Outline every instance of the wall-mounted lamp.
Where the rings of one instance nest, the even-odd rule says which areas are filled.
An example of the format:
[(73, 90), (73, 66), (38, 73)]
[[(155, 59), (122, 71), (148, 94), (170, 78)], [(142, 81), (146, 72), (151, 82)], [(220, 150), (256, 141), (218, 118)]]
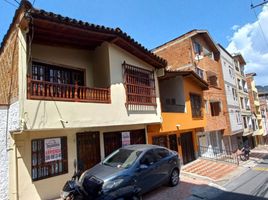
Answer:
[(176, 128), (179, 129), (181, 125), (182, 124), (176, 124)]

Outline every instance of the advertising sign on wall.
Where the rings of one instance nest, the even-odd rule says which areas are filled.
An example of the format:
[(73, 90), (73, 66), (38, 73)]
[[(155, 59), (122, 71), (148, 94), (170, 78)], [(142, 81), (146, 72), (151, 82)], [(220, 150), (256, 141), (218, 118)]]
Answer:
[(49, 138), (51, 139), (46, 139), (44, 140), (45, 152), (45, 162), (49, 162), (53, 161), (60, 160), (62, 159), (61, 144), (61, 139), (59, 138)]
[(121, 133), (122, 141), (122, 146), (130, 145), (130, 132), (123, 132)]

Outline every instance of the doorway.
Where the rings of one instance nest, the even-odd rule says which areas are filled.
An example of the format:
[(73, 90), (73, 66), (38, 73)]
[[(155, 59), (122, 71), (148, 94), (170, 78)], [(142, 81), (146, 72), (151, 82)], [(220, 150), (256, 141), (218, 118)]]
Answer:
[(187, 133), (182, 133), (180, 139), (181, 137), (182, 158), (183, 156), (183, 164), (186, 164), (193, 161), (194, 159), (195, 161), (194, 148), (192, 134), (192, 132), (185, 132)]
[(85, 132), (81, 133), (77, 133), (77, 158), (78, 170), (82, 172), (92, 167), (101, 161), (100, 150), (100, 145), (99, 132)]

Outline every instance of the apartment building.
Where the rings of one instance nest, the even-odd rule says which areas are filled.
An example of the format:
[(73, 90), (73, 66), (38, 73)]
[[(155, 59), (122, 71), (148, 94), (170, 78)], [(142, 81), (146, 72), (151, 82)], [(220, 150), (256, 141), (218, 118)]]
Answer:
[(249, 143), (253, 148), (254, 144), (252, 135), (253, 133), (253, 129), (252, 116), (251, 107), (249, 99), (248, 87), (246, 81), (246, 77), (244, 71), (244, 67), (246, 63), (243, 57), (240, 53), (239, 53), (231, 55), (233, 56), (235, 66), (236, 82), (238, 94), (238, 99), (240, 107), (242, 118), (244, 131), (243, 132), (242, 141), (243, 139), (243, 144), (245, 143)]
[(237, 88), (237, 83), (235, 69), (235, 62), (232, 55), (224, 48), (219, 44), (218, 45), (220, 51), (221, 59), (221, 64), (223, 73), (223, 77), (225, 86), (226, 98), (227, 99), (228, 115), (227, 119), (228, 119), (231, 126), (230, 127), (230, 132), (227, 137), (229, 137), (229, 140), (230, 148), (232, 151), (243, 146), (242, 136), (244, 131), (243, 123), (239, 103), (240, 100), (238, 94), (238, 90), (243, 89), (238, 86)]
[(213, 149), (219, 151), (227, 146), (229, 147), (229, 143), (228, 139), (223, 139), (223, 135), (228, 134), (230, 127), (229, 121), (226, 118), (228, 110), (227, 109), (227, 104), (225, 96), (223, 76), (221, 66), (220, 53), (215, 43), (207, 31), (203, 30), (193, 30), (189, 32), (170, 41), (169, 41), (153, 50), (154, 53), (167, 60), (168, 63), (167, 70), (172, 71), (193, 71), (200, 76), (199, 77), (208, 82), (209, 89), (204, 91), (204, 99), (206, 123), (204, 130), (200, 130), (196, 132), (197, 143), (199, 147), (204, 147), (205, 151), (203, 153), (209, 152)]
[(262, 137), (264, 132), (263, 129), (261, 112), (260, 107), (260, 103), (257, 90), (254, 79), (254, 76), (256, 76), (256, 73), (248, 73), (250, 74), (246, 74), (246, 81), (248, 88), (250, 105), (251, 109), (252, 117), (253, 135), (252, 133), (253, 139), (250, 144), (252, 148), (262, 143), (263, 143), (263, 137)]
[(258, 94), (260, 102), (260, 106), (262, 118), (263, 130), (264, 131), (263, 136), (263, 143), (264, 145), (268, 145), (268, 93), (266, 92), (259, 92)]
[[(159, 89), (156, 71), (166, 67), (166, 61), (150, 52), (118, 28), (114, 29), (87, 23), (34, 8), (29, 2), (23, 1), (16, 11), (13, 21), (3, 41), (0, 51), (0, 113), (1, 119), (0, 128), (1, 154), (0, 163), (3, 168), (0, 173), (1, 199), (53, 199), (57, 197), (66, 180), (73, 176), (73, 161), (77, 160), (79, 170), (83, 171), (93, 166), (114, 150), (124, 145), (142, 143), (147, 143), (147, 125), (152, 124), (159, 124), (161, 120), (161, 113), (159, 95)], [(9, 195), (7, 191), (9, 187)]]
[(196, 159), (198, 155), (197, 136), (197, 132), (203, 131), (206, 124), (206, 118), (203, 97), (203, 91), (208, 89), (208, 84), (193, 71), (166, 71), (164, 76), (159, 77), (160, 96), (162, 111), (162, 124), (148, 125), (148, 143), (164, 146), (178, 152), (184, 165)]

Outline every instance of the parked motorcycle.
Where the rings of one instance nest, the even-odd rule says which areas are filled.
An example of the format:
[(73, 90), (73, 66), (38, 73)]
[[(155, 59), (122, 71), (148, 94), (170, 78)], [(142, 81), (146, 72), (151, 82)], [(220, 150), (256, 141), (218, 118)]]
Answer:
[(241, 150), (242, 153), (240, 155), (240, 159), (243, 161), (249, 160), (249, 157), (250, 149), (248, 145), (244, 145), (244, 146)]
[[(81, 174), (75, 170), (74, 174), (72, 177), (72, 179), (67, 181), (64, 186), (61, 192), (61, 198), (64, 200), (141, 200), (141, 196), (139, 195), (140, 189), (135, 186), (126, 186), (118, 189), (118, 190), (106, 193), (103, 193), (102, 189), (103, 183), (103, 181), (94, 176), (88, 177), (84, 179), (82, 183), (78, 181)], [(76, 162), (74, 162), (74, 166), (76, 170)]]

